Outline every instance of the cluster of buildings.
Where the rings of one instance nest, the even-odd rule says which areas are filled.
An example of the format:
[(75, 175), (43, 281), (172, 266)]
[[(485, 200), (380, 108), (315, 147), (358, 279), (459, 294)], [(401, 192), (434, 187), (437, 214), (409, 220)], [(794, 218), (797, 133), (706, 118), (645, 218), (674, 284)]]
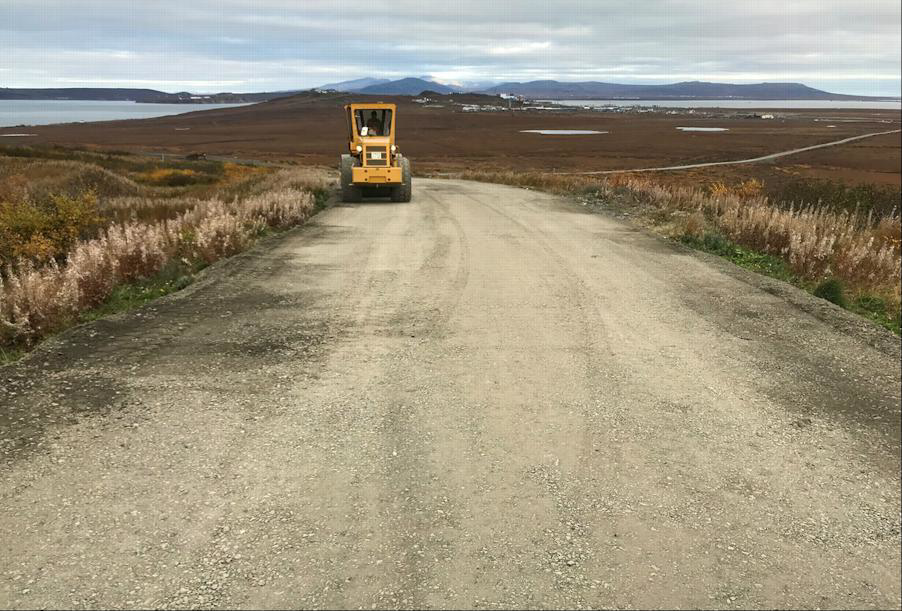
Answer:
[[(721, 112), (709, 113), (709, 109), (687, 108), (680, 108), (661, 106), (607, 104), (599, 106), (591, 105), (566, 105), (547, 101), (543, 102), (528, 99), (520, 95), (502, 93), (497, 96), (502, 103), (480, 104), (455, 102), (451, 99), (442, 102), (459, 107), (459, 111), (468, 113), (477, 112), (524, 111), (553, 111), (562, 112), (578, 110), (611, 113), (645, 114), (652, 113), (672, 115), (693, 115), (704, 117), (723, 114)], [(774, 114), (758, 112), (749, 112), (744, 114), (734, 115), (738, 118), (751, 118), (767, 120), (772, 120), (776, 118)], [(430, 98), (423, 96), (411, 100), (426, 107), (442, 107)]]

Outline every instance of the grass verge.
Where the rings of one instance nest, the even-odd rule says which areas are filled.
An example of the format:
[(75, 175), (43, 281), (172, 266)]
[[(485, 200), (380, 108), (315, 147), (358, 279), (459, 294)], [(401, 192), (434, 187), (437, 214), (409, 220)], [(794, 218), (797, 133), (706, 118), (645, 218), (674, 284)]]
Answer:
[(156, 275), (133, 282), (120, 285), (114, 288), (109, 297), (99, 305), (83, 312), (79, 317), (79, 322), (87, 322), (111, 315), (129, 311), (161, 297), (178, 291), (188, 286), (193, 282), (195, 273), (204, 266), (198, 264), (188, 265), (182, 261), (173, 261), (168, 264)]
[(16, 361), (24, 355), (26, 351), (21, 348), (13, 346), (6, 346), (0, 345), (0, 366)]
[(738, 245), (719, 234), (707, 231), (703, 236), (684, 235), (679, 238), (680, 242), (694, 249), (723, 257), (738, 266), (760, 274), (786, 282), (857, 314), (899, 335), (900, 331), (900, 320), (887, 314), (888, 308), (885, 300), (878, 296), (863, 294), (852, 300), (847, 299), (842, 282), (835, 278), (829, 278), (817, 284), (805, 281), (794, 274), (787, 263), (778, 257), (764, 253), (753, 251)]
[[(122, 197), (116, 192), (104, 191), (96, 181), (97, 167), (80, 162), (61, 162), (67, 165), (48, 165), (44, 159), (26, 159), (26, 165), (5, 165), (19, 173), (7, 174), (18, 186), (0, 193), (0, 360), (12, 361), (47, 337), (72, 325), (130, 309), (187, 286), (200, 268), (249, 248), (261, 237), (299, 225), (327, 205), (335, 183), (317, 168), (291, 168), (259, 174), (247, 181), (242, 169), (237, 180), (224, 180), (209, 192), (194, 192), (192, 197), (180, 196), (161, 203), (148, 197)], [(75, 194), (68, 197), (49, 190), (47, 197), (29, 190), (29, 173), (42, 172), (50, 185), (72, 189)], [(103, 169), (104, 180), (125, 180)], [(142, 216), (149, 209), (156, 213)]]
[(888, 308), (885, 300), (879, 296), (867, 295), (862, 295), (857, 297), (852, 301), (843, 306), (847, 309), (891, 331), (897, 335), (902, 334), (902, 322), (898, 316), (894, 318), (887, 314)]
[(681, 242), (695, 249), (724, 257), (740, 267), (787, 282), (798, 284), (798, 279), (792, 272), (786, 262), (772, 255), (753, 251), (738, 245), (717, 233), (707, 232), (701, 237), (685, 235), (680, 238)]

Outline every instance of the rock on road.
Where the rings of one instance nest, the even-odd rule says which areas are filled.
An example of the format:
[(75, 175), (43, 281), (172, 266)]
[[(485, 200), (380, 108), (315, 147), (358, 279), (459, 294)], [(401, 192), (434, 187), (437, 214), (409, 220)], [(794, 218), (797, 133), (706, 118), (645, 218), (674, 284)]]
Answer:
[(670, 244), (615, 219), (553, 196), (496, 185), (420, 179), (411, 204), (378, 202), (339, 206), (212, 269), (188, 289), (130, 313), (78, 327), (49, 342), (17, 364), (0, 369), (2, 444), (0, 607), (48, 607), (362, 607), (900, 607), (900, 373), (898, 340), (796, 290)]

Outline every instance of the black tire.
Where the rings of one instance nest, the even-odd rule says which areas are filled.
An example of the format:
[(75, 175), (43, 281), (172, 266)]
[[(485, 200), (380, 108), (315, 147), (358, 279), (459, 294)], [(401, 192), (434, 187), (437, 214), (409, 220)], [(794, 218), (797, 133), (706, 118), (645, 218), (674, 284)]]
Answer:
[(399, 162), (402, 169), (402, 183), (391, 190), (391, 200), (394, 202), (410, 202), (412, 195), (412, 178), (411, 174), (410, 163), (408, 159), (399, 155)]
[(341, 156), (340, 173), (342, 202), (353, 203), (362, 201), (362, 188), (352, 184), (352, 168), (358, 165), (358, 159), (348, 154)]

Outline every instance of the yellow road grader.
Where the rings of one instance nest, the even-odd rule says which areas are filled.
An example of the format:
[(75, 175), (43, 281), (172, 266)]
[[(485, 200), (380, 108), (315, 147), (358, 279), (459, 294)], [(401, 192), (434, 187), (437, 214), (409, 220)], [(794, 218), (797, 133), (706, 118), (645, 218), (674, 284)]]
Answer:
[(349, 153), (342, 155), (340, 168), (342, 199), (346, 202), (359, 202), (364, 197), (390, 197), (393, 202), (410, 202), (412, 193), (410, 161), (400, 153), (395, 143), (395, 126), (396, 104), (374, 104), (351, 104), (345, 106), (348, 129)]

